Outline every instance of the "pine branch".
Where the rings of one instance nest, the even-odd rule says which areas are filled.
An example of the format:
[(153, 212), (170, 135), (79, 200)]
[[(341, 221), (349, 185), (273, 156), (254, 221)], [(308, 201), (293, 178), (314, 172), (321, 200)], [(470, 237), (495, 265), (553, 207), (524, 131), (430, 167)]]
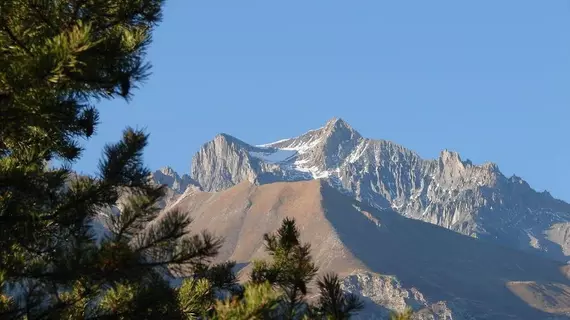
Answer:
[(148, 267), (154, 267), (165, 266), (174, 267), (182, 265), (195, 265), (207, 261), (216, 255), (222, 244), (222, 239), (214, 237), (209, 233), (204, 230), (200, 235), (196, 235), (184, 237), (178, 242), (174, 250), (154, 250), (148, 260), (140, 263), (141, 266)]
[(100, 174), (103, 181), (113, 184), (138, 188), (147, 186), (147, 178), (150, 174), (149, 170), (143, 166), (142, 159), (142, 152), (148, 141), (148, 135), (140, 130), (135, 130), (131, 128), (127, 128), (123, 133), (123, 140), (115, 144), (107, 145), (104, 149), (105, 157), (100, 161), (99, 168)]
[(60, 32), (60, 30), (53, 25), (42, 13), (42, 12), (38, 7), (37, 3), (31, 3), (30, 6), (34, 11), (37, 17), (44, 23), (56, 34)]
[(178, 304), (183, 314), (189, 319), (198, 319), (202, 316), (205, 316), (211, 309), (214, 303), (214, 294), (212, 284), (206, 279), (194, 279), (190, 278), (184, 280), (181, 286), (178, 290), (177, 299)]
[(187, 233), (186, 229), (190, 224), (192, 220), (185, 214), (177, 210), (173, 210), (164, 214), (164, 217), (150, 225), (150, 227), (142, 233), (137, 236), (134, 242), (136, 243), (135, 252), (141, 252), (154, 247), (159, 247), (163, 244), (178, 240)]
[(254, 282), (268, 281), (280, 289), (284, 294), (281, 303), (283, 308), (282, 312), (286, 315), (286, 319), (293, 319), (298, 312), (302, 312), (305, 305), (304, 299), (307, 293), (307, 285), (316, 274), (317, 268), (311, 260), (309, 244), (301, 244), (299, 239), (300, 235), (294, 219), (285, 218), (280, 228), (274, 234), (267, 234), (264, 236), (266, 249), (272, 257), (272, 263), (262, 262), (255, 262), (251, 277)]
[(363, 309), (364, 305), (362, 301), (357, 296), (350, 293), (344, 293), (341, 287), (340, 280), (336, 274), (329, 273), (324, 275), (324, 276), (316, 282), (320, 292), (318, 307), (318, 310), (326, 316), (332, 319), (348, 319), (353, 314)]
[(8, 25), (6, 21), (7, 20), (1, 19), (3, 27), (4, 30), (13, 42), (15, 44), (25, 51), (25, 52), (31, 56), (33, 56), (33, 54), (29, 48), (22, 42), (19, 40)]
[[(45, 3), (8, 0), (3, 2), (0, 18), (0, 106), (5, 116), (0, 126), (0, 232), (0, 264), (6, 273), (8, 285), (26, 281), (33, 285), (27, 294), (16, 292), (14, 298), (20, 303), (21, 309), (8, 308), (0, 301), (2, 317), (9, 311), (30, 318), (93, 318), (113, 315), (99, 308), (101, 297), (123, 285), (136, 282), (133, 299), (115, 314), (127, 318), (172, 318), (179, 310), (160, 269), (180, 265), (196, 266), (208, 261), (217, 253), (222, 241), (207, 233), (191, 236), (187, 234), (190, 221), (182, 215), (167, 217), (141, 239), (139, 247), (133, 246), (133, 241), (159, 213), (155, 203), (164, 193), (163, 187), (152, 186), (147, 179), (150, 172), (143, 164), (142, 153), (149, 137), (140, 130), (126, 129), (121, 141), (105, 148), (98, 179), (88, 178), (69, 181), (63, 175), (53, 174), (45, 163), (56, 158), (70, 163), (81, 155), (82, 148), (78, 138), (92, 136), (98, 123), (98, 115), (91, 103), (103, 98), (110, 99), (120, 95), (129, 100), (133, 91), (148, 75), (150, 65), (144, 60), (152, 29), (160, 19), (162, 0), (76, 0)], [(120, 217), (114, 217), (116, 235), (96, 241), (90, 226), (100, 210), (116, 204), (127, 188), (132, 196)], [(220, 283), (231, 283), (232, 279), (220, 277)]]
[(194, 273), (194, 276), (199, 279), (203, 278), (208, 280), (214, 288), (222, 290), (229, 290), (233, 294), (242, 294), (243, 288), (239, 284), (236, 276), (233, 270), (236, 264), (235, 261), (228, 261), (219, 264), (211, 265), (198, 265)]
[[(123, 209), (119, 215), (111, 215), (110, 218), (112, 230), (115, 234), (115, 241), (121, 241), (124, 237), (130, 239), (141, 232), (147, 225), (151, 221), (156, 218), (159, 210), (156, 203), (159, 199), (158, 194), (151, 196), (134, 194), (128, 197)], [(139, 234), (137, 239), (141, 237)]]
[(278, 307), (281, 296), (274, 291), (269, 283), (264, 283), (260, 284), (246, 284), (244, 291), (244, 298), (239, 300), (233, 299), (225, 299), (227, 300), (217, 302), (215, 308), (216, 314), (211, 318), (217, 320), (248, 320), (277, 319), (271, 315)]

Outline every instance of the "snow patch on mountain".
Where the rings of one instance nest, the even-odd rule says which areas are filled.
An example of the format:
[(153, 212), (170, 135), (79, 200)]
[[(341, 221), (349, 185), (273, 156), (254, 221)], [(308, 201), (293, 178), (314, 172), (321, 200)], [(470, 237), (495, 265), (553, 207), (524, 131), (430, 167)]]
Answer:
[(423, 159), (416, 153), (390, 141), (364, 138), (342, 119), (335, 118), (327, 122), (323, 127), (309, 131), (297, 137), (254, 146), (226, 134), (219, 135), (202, 147), (192, 160), (190, 181), (167, 171), (156, 173), (156, 178), (176, 189), (176, 195), (181, 194), (187, 185), (195, 182), (202, 190), (214, 192), (226, 189), (245, 181), (261, 184), (283, 181), (294, 181), (316, 179), (325, 179), (338, 190), (377, 208), (392, 208), (407, 217), (435, 224), (472, 237), (483, 238), (508, 246), (542, 253), (557, 260), (566, 261), (570, 256), (570, 216), (570, 205), (554, 198), (547, 193), (536, 192), (523, 180), (517, 177), (506, 178), (499, 170), (497, 164), (489, 163), (474, 165), (470, 160), (462, 160), (457, 152), (443, 150), (437, 159)]
[(317, 145), (321, 142), (321, 139), (317, 138), (313, 138), (307, 142), (302, 142), (294, 143), (288, 147), (285, 147), (281, 149), (284, 150), (291, 150), (296, 151), (300, 154), (304, 154)]
[(368, 145), (368, 142), (364, 140), (362, 141), (361, 141), (355, 150), (351, 153), (349, 157), (347, 157), (347, 161), (350, 163), (355, 163), (364, 153), (365, 152)]
[(269, 163), (278, 163), (285, 162), (289, 160), (295, 156), (297, 152), (292, 150), (278, 149), (273, 148), (271, 149), (257, 149), (254, 151), (249, 151), (249, 155)]
[[(312, 136), (307, 141), (303, 140), (285, 139), (261, 145), (249, 152), (250, 156), (261, 160), (267, 163), (278, 164), (282, 164), (281, 171), (286, 172), (288, 177), (306, 176), (307, 173), (312, 179), (328, 178), (334, 171), (320, 169), (318, 166), (310, 165), (310, 161), (302, 156), (310, 151), (322, 142), (322, 138), (318, 136)], [(320, 129), (309, 131), (316, 132)], [(287, 145), (282, 147), (277, 147), (280, 145)]]
[(314, 167), (309, 167), (295, 166), (295, 170), (302, 172), (310, 173), (313, 178), (314, 179), (328, 178), (331, 174), (331, 171), (325, 171), (321, 170), (317, 167), (313, 166)]
[(283, 139), (269, 143), (266, 144), (256, 145), (256, 147), (264, 148), (271, 147), (277, 144), (287, 141), (291, 140), (293, 138), (285, 138), (287, 139)]

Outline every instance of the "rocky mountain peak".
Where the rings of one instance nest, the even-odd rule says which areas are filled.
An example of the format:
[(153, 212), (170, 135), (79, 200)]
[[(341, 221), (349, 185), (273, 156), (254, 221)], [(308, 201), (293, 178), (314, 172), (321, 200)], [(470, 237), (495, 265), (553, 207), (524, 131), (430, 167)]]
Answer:
[(298, 137), (279, 141), (261, 146), (266, 147), (297, 152), (296, 163), (300, 165), (301, 170), (308, 170), (312, 172), (314, 177), (328, 176), (327, 171), (336, 170), (354, 150), (359, 143), (364, 139), (360, 134), (341, 118), (331, 118), (323, 127), (309, 131)]
[(458, 152), (447, 150), (449, 149), (445, 149), (440, 152), (440, 158), (442, 162), (446, 163), (463, 164), (463, 163), (460, 156)]
[(219, 145), (219, 144), (223, 144), (232, 145), (238, 147), (246, 147), (250, 145), (247, 143), (229, 134), (223, 133), (219, 133), (221, 134), (216, 135), (213, 140), (212, 142)]
[[(522, 178), (506, 178), (495, 163), (474, 164), (453, 151), (443, 149), (437, 159), (423, 159), (416, 153), (393, 142), (364, 138), (341, 118), (332, 118), (323, 126), (296, 137), (256, 146), (251, 145), (227, 134), (220, 134), (202, 147), (192, 160), (191, 177), (205, 191), (217, 191), (224, 190), (246, 181), (257, 184), (267, 184), (272, 182), (323, 179), (341, 191), (378, 208), (391, 208), (408, 217), (436, 224), (463, 234), (487, 239), (519, 248), (541, 251), (556, 259), (570, 255), (570, 204), (552, 198), (549, 194), (536, 192)], [(568, 224), (555, 229), (550, 227), (562, 223)], [(171, 172), (166, 170), (163, 174), (172, 178)], [(553, 237), (547, 232), (557, 232)]]
[(465, 161), (462, 160), (458, 152), (446, 150), (441, 151), (440, 155), (439, 160), (440, 171), (446, 173), (453, 175), (455, 174), (456, 176), (461, 175), (465, 172), (466, 169), (472, 167), (472, 163), (469, 160)]
[(177, 193), (181, 194), (185, 191), (188, 186), (197, 184), (191, 179), (189, 175), (185, 174), (183, 176), (179, 176), (179, 174), (170, 167), (167, 166), (155, 171), (152, 175), (152, 178), (155, 183), (160, 184), (167, 185), (171, 189)]
[(243, 181), (255, 181), (257, 176), (252, 166), (254, 166), (247, 152), (254, 147), (228, 134), (217, 134), (213, 140), (203, 145), (196, 155), (193, 157), (192, 161), (190, 177), (199, 184), (201, 188), (206, 191), (218, 191), (230, 187)]
[(322, 129), (323, 135), (328, 136), (335, 135), (344, 139), (342, 140), (348, 140), (361, 138), (361, 135), (346, 122), (342, 119), (336, 117), (329, 120)]
[(158, 170), (161, 173), (166, 176), (175, 177), (179, 176), (178, 175), (170, 166), (165, 166), (167, 167), (163, 167)]
[(322, 141), (316, 149), (315, 155), (313, 161), (315, 166), (323, 170), (333, 170), (339, 167), (346, 159), (350, 155), (354, 152), (356, 148), (363, 138), (360, 134), (341, 119), (333, 119), (327, 123), (323, 130)]

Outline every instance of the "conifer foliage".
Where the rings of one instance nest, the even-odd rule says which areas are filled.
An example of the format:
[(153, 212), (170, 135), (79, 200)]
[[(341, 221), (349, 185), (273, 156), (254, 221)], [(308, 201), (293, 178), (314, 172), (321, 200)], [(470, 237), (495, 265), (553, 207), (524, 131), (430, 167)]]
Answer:
[(274, 260), (270, 263), (263, 261), (256, 261), (252, 273), (251, 278), (254, 283), (268, 282), (277, 286), (283, 293), (283, 302), (281, 310), (286, 319), (296, 319), (298, 314), (301, 314), (308, 308), (304, 299), (308, 291), (308, 284), (316, 274), (318, 270), (311, 260), (309, 244), (301, 244), (299, 238), (300, 235), (294, 220), (286, 218), (283, 222), (279, 230), (274, 234), (267, 234), (264, 238), (267, 251)]
[(413, 315), (413, 309), (409, 308), (411, 307), (406, 307), (406, 309), (401, 312), (393, 311), (390, 315), (390, 320), (411, 320)]
[[(142, 163), (142, 152), (149, 138), (143, 131), (126, 128), (120, 142), (105, 147), (97, 175), (91, 176), (71, 175), (70, 166), (81, 154), (79, 139), (88, 138), (97, 130), (98, 114), (93, 104), (101, 99), (130, 98), (133, 89), (148, 76), (149, 66), (144, 58), (154, 25), (160, 20), (162, 0), (1, 0), (0, 5), (0, 255), (0, 319), (79, 319), (102, 318), (127, 319), (185, 318), (189, 301), (175, 298), (187, 288), (172, 289), (168, 282), (168, 275), (175, 270), (204, 264), (217, 253), (221, 240), (205, 232), (194, 235), (187, 234), (191, 221), (185, 214), (175, 211), (160, 213), (156, 203), (164, 193), (163, 187), (151, 184), (148, 179), (150, 172)], [(109, 231), (104, 237), (94, 232), (102, 212), (107, 212)], [(120, 215), (111, 209), (120, 199), (122, 203)], [(57, 159), (62, 165), (53, 169), (48, 164)]]
[(268, 234), (264, 237), (266, 248), (273, 261), (255, 261), (251, 277), (252, 283), (269, 283), (274, 285), (281, 294), (278, 308), (271, 314), (274, 319), (323, 319), (338, 320), (349, 319), (351, 315), (363, 308), (363, 304), (355, 295), (343, 293), (337, 274), (327, 274), (317, 281), (317, 287), (319, 291), (319, 297), (316, 304), (312, 304), (306, 300), (309, 288), (318, 270), (310, 257), (310, 245), (301, 243), (300, 236), (295, 220), (286, 218), (275, 234)]
[[(158, 204), (166, 189), (149, 181), (150, 171), (143, 165), (142, 154), (149, 136), (141, 130), (125, 128), (121, 141), (105, 146), (96, 175), (74, 175), (70, 169), (83, 152), (79, 141), (90, 138), (96, 131), (99, 118), (95, 104), (102, 99), (124, 98), (129, 101), (133, 90), (150, 74), (145, 55), (153, 29), (161, 18), (163, 0), (0, 0), (0, 319), (285, 319), (314, 318), (345, 319), (362, 306), (355, 297), (342, 295), (338, 278), (326, 275), (317, 285), (322, 294), (317, 305), (310, 305), (305, 298), (317, 270), (310, 256), (310, 246), (299, 242), (299, 233), (294, 220), (286, 219), (276, 234), (266, 235), (265, 240), (272, 262), (256, 262), (251, 282), (241, 286), (233, 272), (234, 262), (211, 265), (223, 241), (205, 231), (190, 233), (191, 219), (183, 212), (172, 210), (163, 212)], [(179, 286), (173, 285), (173, 275), (187, 275)], [(50, 166), (55, 161), (63, 165)]]
[(349, 319), (354, 314), (363, 309), (364, 305), (362, 301), (355, 295), (350, 293), (346, 293), (342, 290), (339, 278), (336, 274), (329, 273), (324, 275), (317, 283), (320, 294), (318, 302), (317, 310), (320, 314), (325, 315), (327, 319), (342, 320)]

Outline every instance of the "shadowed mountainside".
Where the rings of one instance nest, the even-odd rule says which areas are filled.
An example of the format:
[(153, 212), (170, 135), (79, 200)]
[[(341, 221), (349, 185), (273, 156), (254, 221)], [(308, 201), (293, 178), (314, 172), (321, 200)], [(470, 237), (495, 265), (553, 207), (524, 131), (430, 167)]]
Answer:
[[(260, 186), (245, 182), (220, 192), (212, 193), (189, 189), (169, 206), (187, 211), (194, 219), (193, 230), (206, 229), (225, 237), (226, 241), (219, 256), (220, 260), (231, 259), (243, 264), (266, 256), (263, 249), (263, 234), (276, 230), (284, 217), (296, 218), (304, 241), (311, 243), (313, 256), (321, 272), (333, 271), (345, 276), (357, 274), (390, 275), (396, 276), (404, 287), (418, 289), (428, 302), (426, 306), (442, 301), (454, 313), (454, 319), (463, 319), (466, 313), (477, 319), (546, 319), (553, 314), (567, 312), (570, 304), (559, 292), (568, 292), (570, 283), (563, 272), (561, 264), (526, 253), (480, 241), (425, 222), (406, 218), (389, 209), (379, 210), (361, 203), (341, 193), (321, 180), (299, 182), (275, 183)], [(392, 292), (368, 292), (369, 297), (389, 300)]]

